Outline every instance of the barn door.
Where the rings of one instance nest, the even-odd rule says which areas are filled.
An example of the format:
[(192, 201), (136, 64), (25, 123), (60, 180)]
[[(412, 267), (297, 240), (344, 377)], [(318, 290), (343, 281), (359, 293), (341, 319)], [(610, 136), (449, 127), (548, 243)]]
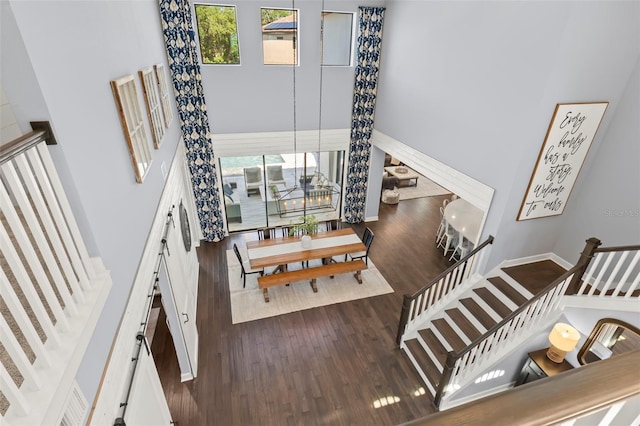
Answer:
[(163, 306), (167, 316), (168, 325), (173, 339), (180, 367), (182, 381), (190, 380), (196, 377), (198, 361), (198, 333), (196, 325), (196, 319), (198, 267), (195, 250), (189, 246), (189, 251), (184, 240), (186, 238), (180, 230), (180, 223), (173, 223), (168, 225), (162, 262), (165, 268), (160, 268), (158, 276), (162, 297)]

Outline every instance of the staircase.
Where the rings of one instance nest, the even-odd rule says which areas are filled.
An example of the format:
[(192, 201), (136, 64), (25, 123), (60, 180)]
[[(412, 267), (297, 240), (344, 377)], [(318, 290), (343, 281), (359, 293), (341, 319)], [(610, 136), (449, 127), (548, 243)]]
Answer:
[(474, 250), (414, 294), (404, 296), (396, 342), (403, 349), (423, 380), (436, 408), (440, 408), (444, 401), (449, 401), (456, 392), (471, 383), (487, 370), (527, 341), (550, 327), (560, 317), (566, 295), (585, 301), (606, 297), (617, 302), (640, 300), (640, 245), (603, 248), (599, 247), (601, 242), (593, 237), (589, 239), (576, 265), (567, 270), (550, 260), (540, 261), (514, 266), (505, 264), (484, 276), (478, 274), (485, 248), (494, 242), (491, 236)]
[[(562, 275), (567, 270), (550, 260), (546, 260), (522, 265), (499, 268), (492, 272), (490, 277), (480, 279), (471, 287), (465, 290), (458, 298), (441, 309), (415, 331), (415, 337), (405, 340), (405, 352), (419, 373), (431, 394), (435, 397), (449, 352), (459, 353), (514, 312), (537, 293), (536, 288), (542, 287), (541, 282), (548, 284)], [(535, 275), (530, 272), (535, 270)]]

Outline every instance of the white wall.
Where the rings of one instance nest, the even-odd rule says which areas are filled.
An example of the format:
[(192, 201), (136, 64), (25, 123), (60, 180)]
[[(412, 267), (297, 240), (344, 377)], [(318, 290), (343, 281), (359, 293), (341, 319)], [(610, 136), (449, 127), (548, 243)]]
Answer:
[[(291, 8), (291, 1), (266, 0), (233, 2), (227, 4), (237, 3), (237, 12), (241, 62), (240, 66), (220, 65), (202, 65), (203, 85), (213, 133), (244, 133), (293, 130), (293, 67), (289, 65), (263, 65), (261, 28), (260, 23), (260, 7)], [(321, 1), (299, 1), (294, 4), (299, 11), (300, 53), (299, 66), (295, 68), (296, 90), (296, 121), (298, 130), (309, 130), (318, 129), (320, 101), (320, 22)], [(324, 67), (322, 71), (322, 129), (339, 129), (350, 128), (354, 67)], [(367, 0), (361, 2), (325, 1), (325, 10), (356, 12), (361, 5), (382, 5), (383, 1)]]
[[(483, 234), (496, 236), (488, 267), (506, 259), (553, 251), (562, 231), (579, 213), (570, 208), (558, 217), (516, 222), (517, 214), (556, 103), (590, 101), (609, 101), (610, 105), (589, 156), (593, 157), (600, 143), (605, 140), (639, 53), (639, 22), (640, 4), (636, 2), (446, 2), (394, 1), (387, 3), (375, 127), (380, 131), (407, 144), (495, 189), (495, 195)], [(573, 236), (564, 235), (573, 245), (562, 249), (563, 253), (579, 253), (585, 239), (593, 234), (592, 229), (572, 229)], [(623, 183), (619, 194), (608, 194), (617, 200), (639, 195), (625, 192), (638, 186)], [(606, 240), (618, 224), (611, 223), (594, 230), (601, 232), (600, 238)], [(609, 157), (600, 165), (604, 169), (617, 169), (617, 159)], [(575, 187), (578, 192), (590, 170), (584, 168)], [(631, 170), (619, 170), (621, 182), (634, 177)], [(589, 194), (592, 201), (600, 202), (598, 195)], [(577, 202), (574, 195), (569, 200), (569, 207)]]
[(167, 132), (160, 150), (153, 150), (153, 163), (144, 183), (137, 185), (109, 82), (126, 74), (136, 74), (139, 69), (162, 62), (168, 70), (161, 29), (157, 0), (133, 0), (129, 1), (32, 1), (2, 2), (2, 86), (14, 109), (18, 123), (24, 132), (30, 120), (51, 120), (59, 145), (50, 149), (55, 161), (84, 235), (95, 241), (88, 245), (91, 255), (101, 256), (113, 279), (113, 288), (77, 376), (77, 380), (89, 402), (94, 397), (115, 332), (123, 312), (164, 183), (160, 165), (163, 161), (169, 167), (179, 139), (179, 125), (176, 117)]
[(583, 177), (583, 184), (575, 190), (565, 212), (571, 219), (564, 222), (553, 251), (571, 262), (579, 257), (575, 247), (580, 247), (588, 237), (598, 237), (603, 243), (603, 247), (640, 244), (640, 68), (640, 57), (636, 56), (635, 68), (624, 90), (624, 94), (616, 108), (606, 135), (590, 154), (590, 161), (586, 166), (589, 170)]

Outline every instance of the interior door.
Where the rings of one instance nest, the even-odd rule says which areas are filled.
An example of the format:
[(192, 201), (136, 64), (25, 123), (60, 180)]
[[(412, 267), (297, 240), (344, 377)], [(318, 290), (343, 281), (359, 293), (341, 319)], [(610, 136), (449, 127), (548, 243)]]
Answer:
[(197, 272), (194, 275), (193, 270), (198, 271), (197, 258), (193, 248), (187, 251), (181, 235), (176, 228), (177, 224), (169, 224), (166, 239), (166, 243), (163, 254), (163, 262), (164, 268), (160, 268), (159, 277), (159, 283), (162, 295), (163, 306), (166, 312), (169, 328), (171, 332), (180, 366), (182, 381), (191, 380), (197, 376), (198, 355), (198, 333), (196, 323), (197, 280), (198, 280)]
[(125, 415), (125, 423), (131, 425), (168, 425), (173, 424), (171, 416), (153, 358), (147, 350), (147, 344), (143, 344), (139, 354), (134, 378), (132, 384), (131, 390)]

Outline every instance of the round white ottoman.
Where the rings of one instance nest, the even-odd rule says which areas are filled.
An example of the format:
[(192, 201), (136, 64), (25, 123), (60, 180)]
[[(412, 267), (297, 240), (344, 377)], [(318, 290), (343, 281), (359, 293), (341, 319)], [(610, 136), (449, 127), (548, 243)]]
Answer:
[(383, 203), (390, 204), (398, 204), (399, 200), (399, 192), (396, 190), (387, 189), (383, 191), (381, 199)]

